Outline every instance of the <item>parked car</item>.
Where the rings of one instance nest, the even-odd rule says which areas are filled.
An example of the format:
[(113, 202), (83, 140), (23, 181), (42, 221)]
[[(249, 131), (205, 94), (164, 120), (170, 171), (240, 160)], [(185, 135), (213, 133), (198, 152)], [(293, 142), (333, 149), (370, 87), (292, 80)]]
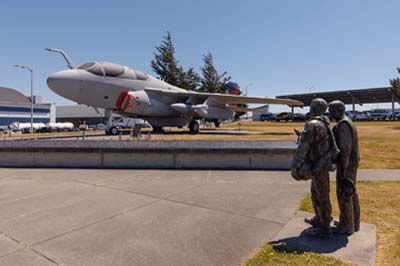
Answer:
[(355, 120), (360, 121), (365, 121), (370, 120), (370, 115), (369, 111), (360, 111), (362, 112), (357, 112)]
[(370, 112), (370, 120), (383, 120), (390, 119), (392, 115), (392, 112), (386, 109), (375, 109)]
[(301, 113), (295, 113), (293, 116), (293, 121), (299, 122), (307, 120), (305, 118), (305, 115)]
[(291, 120), (292, 122), (294, 118), (294, 115), (291, 113), (287, 112), (283, 112), (279, 114), (276, 117), (276, 121), (285, 121), (287, 122)]
[(353, 111), (346, 111), (345, 114), (346, 116), (350, 118), (350, 119), (354, 121), (357, 115), (356, 111), (354, 114)]
[(19, 130), (15, 130), (6, 128), (0, 128), (0, 135), (6, 135), (17, 134), (21, 134), (23, 133)]
[(130, 118), (122, 117), (120, 118), (115, 120), (109, 125), (107, 125), (107, 127), (105, 131), (107, 135), (116, 135), (120, 133), (121, 129), (135, 128), (135, 125), (144, 123), (144, 120), (135, 118)]
[(399, 111), (395, 111), (395, 116), (396, 120), (400, 120), (400, 109)]
[(261, 114), (260, 117), (260, 121), (274, 121), (276, 120), (276, 116), (272, 113), (269, 112), (265, 114)]

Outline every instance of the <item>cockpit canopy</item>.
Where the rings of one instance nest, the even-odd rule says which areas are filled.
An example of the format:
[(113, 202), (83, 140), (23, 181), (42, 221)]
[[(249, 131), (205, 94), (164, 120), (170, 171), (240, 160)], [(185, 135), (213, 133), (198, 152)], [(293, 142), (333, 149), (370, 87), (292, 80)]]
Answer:
[(140, 71), (134, 70), (125, 66), (120, 65), (108, 62), (88, 62), (78, 67), (78, 69), (85, 70), (91, 73), (99, 76), (116, 77), (125, 79), (146, 80), (150, 77), (148, 75)]

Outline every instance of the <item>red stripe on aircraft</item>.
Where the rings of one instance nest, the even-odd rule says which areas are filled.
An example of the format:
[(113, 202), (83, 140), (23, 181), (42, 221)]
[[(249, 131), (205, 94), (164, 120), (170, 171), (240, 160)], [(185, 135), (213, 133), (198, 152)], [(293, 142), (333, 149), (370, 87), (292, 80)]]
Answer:
[(134, 101), (139, 107), (140, 103), (139, 100), (133, 95), (131, 95), (129, 91), (125, 91), (120, 94), (116, 104), (116, 106), (120, 111), (125, 112), (129, 107), (133, 107), (132, 101)]

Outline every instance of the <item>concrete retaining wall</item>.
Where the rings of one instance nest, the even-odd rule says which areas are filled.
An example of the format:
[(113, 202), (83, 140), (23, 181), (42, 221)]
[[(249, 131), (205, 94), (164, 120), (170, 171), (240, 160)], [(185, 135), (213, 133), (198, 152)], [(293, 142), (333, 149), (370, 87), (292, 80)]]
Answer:
[(0, 141), (0, 167), (35, 167), (39, 168), (47, 167), (84, 168), (127, 168), (138, 169), (142, 168), (161, 169), (246, 169), (285, 170), (290, 169), (291, 162), (296, 146), (294, 142), (242, 141), (74, 141), (70, 140), (58, 141), (50, 141), (33, 140), (29, 141)]

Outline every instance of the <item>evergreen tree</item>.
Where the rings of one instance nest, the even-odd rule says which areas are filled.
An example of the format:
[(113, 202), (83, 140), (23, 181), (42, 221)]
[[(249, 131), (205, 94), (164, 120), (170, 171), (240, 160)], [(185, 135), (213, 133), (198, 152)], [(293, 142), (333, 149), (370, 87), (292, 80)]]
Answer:
[(179, 69), (178, 83), (177, 86), (188, 90), (197, 90), (199, 86), (200, 80), (200, 76), (196, 73), (192, 67), (190, 68), (186, 71), (185, 72), (181, 65)]
[(151, 66), (153, 70), (158, 76), (161, 79), (172, 85), (177, 85), (178, 81), (178, 76), (181, 74), (177, 64), (178, 63), (174, 55), (175, 51), (172, 40), (171, 34), (167, 31), (167, 35), (163, 37), (164, 39), (160, 46), (156, 47), (157, 52), (153, 54), (156, 58), (151, 61)]
[[(390, 83), (392, 87), (397, 88), (399, 88), (400, 86), (400, 78), (393, 78), (395, 79), (390, 79)], [(400, 68), (397, 68), (398, 73), (400, 74)]]
[(167, 31), (167, 35), (163, 37), (163, 40), (160, 46), (156, 47), (155, 59), (151, 60), (151, 66), (153, 70), (158, 76), (161, 79), (172, 85), (180, 87), (185, 89), (192, 90), (197, 90), (200, 82), (200, 76), (195, 72), (193, 68), (189, 68), (186, 72), (182, 66), (178, 66), (178, 60), (175, 59), (175, 51), (174, 46), (172, 40), (171, 34)]
[(230, 81), (230, 77), (226, 76), (227, 72), (225, 72), (221, 74), (219, 74), (214, 65), (213, 61), (213, 57), (211, 53), (207, 53), (209, 54), (203, 55), (203, 63), (204, 63), (203, 67), (201, 67), (202, 74), (200, 91), (208, 92), (213, 93), (223, 93), (223, 86), (224, 82)]

